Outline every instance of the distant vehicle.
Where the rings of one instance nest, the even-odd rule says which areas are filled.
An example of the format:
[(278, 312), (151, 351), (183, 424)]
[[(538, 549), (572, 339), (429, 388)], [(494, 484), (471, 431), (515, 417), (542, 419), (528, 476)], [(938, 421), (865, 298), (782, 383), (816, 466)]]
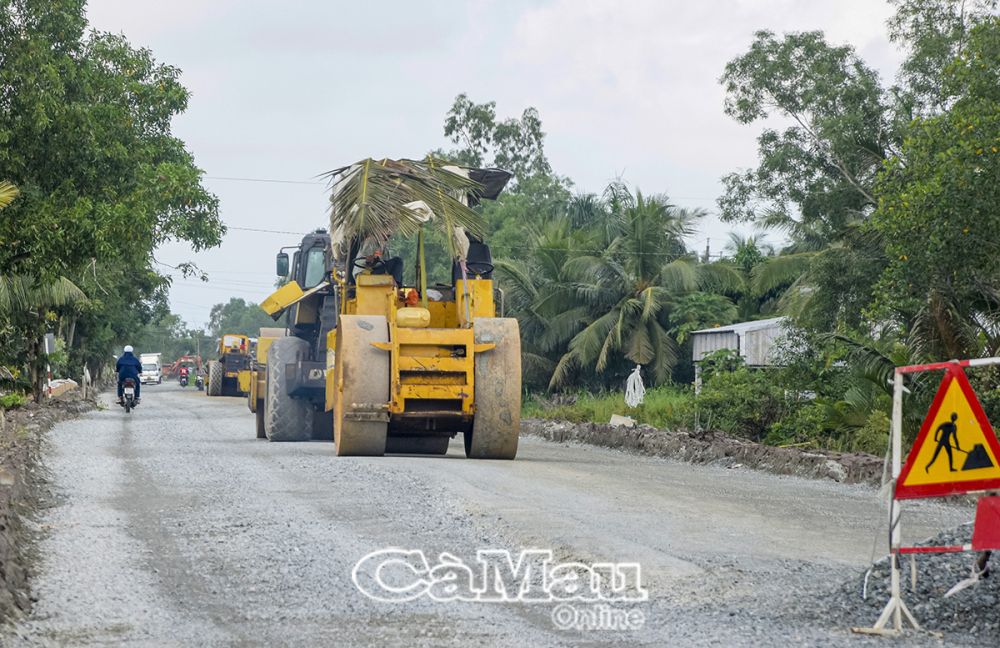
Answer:
[(140, 361), (142, 364), (142, 370), (140, 378), (143, 384), (162, 384), (162, 378), (161, 353), (146, 353), (140, 355)]

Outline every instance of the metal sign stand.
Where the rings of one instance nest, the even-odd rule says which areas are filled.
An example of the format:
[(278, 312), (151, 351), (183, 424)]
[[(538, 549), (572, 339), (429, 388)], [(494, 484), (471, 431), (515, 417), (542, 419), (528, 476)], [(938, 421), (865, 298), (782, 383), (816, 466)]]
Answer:
[[(890, 598), (873, 627), (856, 627), (851, 630), (857, 633), (884, 635), (896, 635), (903, 631), (903, 618), (916, 630), (923, 630), (908, 608), (902, 597), (899, 558), (901, 545), (900, 504), (895, 495), (895, 487), (902, 469), (902, 402), (905, 374), (944, 369), (955, 366), (972, 367), (1000, 364), (1000, 357), (978, 359), (899, 367), (895, 369), (891, 425), (892, 493), (890, 501), (890, 561), (891, 567)], [(892, 628), (886, 628), (891, 619)]]

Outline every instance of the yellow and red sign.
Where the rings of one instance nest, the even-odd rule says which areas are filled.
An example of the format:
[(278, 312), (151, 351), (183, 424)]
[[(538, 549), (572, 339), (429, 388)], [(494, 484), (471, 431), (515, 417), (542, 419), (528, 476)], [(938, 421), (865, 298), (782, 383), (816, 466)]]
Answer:
[(1000, 444), (962, 368), (956, 365), (948, 367), (904, 466), (897, 481), (895, 497), (901, 499), (943, 496), (1000, 488)]

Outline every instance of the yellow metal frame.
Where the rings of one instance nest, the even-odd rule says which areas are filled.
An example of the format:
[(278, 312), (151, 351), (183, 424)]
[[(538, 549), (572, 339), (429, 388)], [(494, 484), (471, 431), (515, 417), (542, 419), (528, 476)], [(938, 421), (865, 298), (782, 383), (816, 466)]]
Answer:
[[(397, 326), (397, 311), (405, 306), (405, 297), (410, 288), (396, 288), (391, 276), (362, 273), (357, 276), (352, 297), (342, 300), (342, 313), (349, 314), (385, 316), (389, 327), (389, 341), (372, 345), (390, 354), (390, 401), (387, 405), (391, 416), (437, 417), (447, 415), (470, 417), (475, 414), (475, 354), (494, 348), (492, 344), (475, 344), (472, 323), (477, 317), (494, 317), (493, 281), (480, 279), (456, 282), (454, 301), (429, 302), (430, 324), (429, 328), (410, 328)], [(336, 382), (334, 353), (329, 350), (327, 362), (326, 410), (333, 410), (339, 387)], [(451, 401), (453, 406), (438, 408), (414, 406), (416, 401)], [(330, 331), (327, 341), (327, 349), (335, 349), (337, 331)], [(348, 287), (339, 281), (345, 295)]]

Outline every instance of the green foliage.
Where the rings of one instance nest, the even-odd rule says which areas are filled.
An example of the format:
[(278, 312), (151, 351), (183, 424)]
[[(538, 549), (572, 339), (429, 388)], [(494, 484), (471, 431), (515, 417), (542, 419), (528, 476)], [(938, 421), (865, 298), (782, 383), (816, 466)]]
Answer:
[(227, 333), (246, 335), (252, 337), (257, 337), (261, 328), (279, 326), (256, 304), (248, 302), (241, 298), (231, 298), (227, 303), (214, 305), (210, 311), (209, 326), (209, 334), (216, 339)]
[(968, 357), (1000, 350), (997, 313), (1000, 300), (1000, 260), (995, 252), (995, 235), (1000, 226), (1000, 122), (1000, 19), (992, 19), (972, 29), (964, 54), (944, 71), (943, 88), (951, 107), (939, 114), (913, 121), (899, 154), (889, 161), (879, 183), (880, 202), (869, 226), (885, 241), (889, 264), (879, 284), (877, 315), (911, 327), (931, 357)]
[(643, 403), (634, 409), (625, 404), (623, 392), (563, 394), (553, 400), (536, 396), (525, 400), (522, 415), (526, 417), (581, 422), (607, 423), (614, 414), (632, 417), (639, 423), (661, 428), (681, 429), (690, 427), (693, 422), (693, 396), (689, 389), (673, 386), (663, 386), (647, 390)]
[(22, 393), (12, 392), (13, 393), (0, 394), (0, 409), (5, 410), (14, 409), (23, 405), (28, 402), (28, 397)]
[(448, 157), (461, 163), (476, 167), (489, 166), (509, 170), (514, 174), (517, 185), (538, 176), (549, 176), (552, 170), (544, 153), (544, 134), (540, 117), (536, 109), (531, 107), (524, 110), (520, 118), (510, 118), (500, 121), (496, 118), (495, 102), (476, 104), (464, 93), (457, 96), (445, 119), (444, 134), (460, 148)]
[(730, 349), (720, 349), (705, 356), (700, 363), (703, 381), (708, 380), (716, 373), (725, 373), (732, 372), (745, 367), (745, 361), (738, 351)]
[(889, 443), (890, 419), (886, 412), (879, 410), (873, 410), (869, 414), (863, 426), (850, 434), (845, 450), (853, 452), (863, 452), (878, 456), (885, 455)]
[(728, 434), (759, 442), (765, 439), (771, 427), (791, 410), (785, 398), (785, 390), (774, 382), (770, 372), (762, 370), (751, 370), (745, 367), (728, 372), (718, 372), (705, 382), (696, 400), (700, 426), (713, 430), (720, 430)]
[[(89, 31), (82, 1), (0, 0), (0, 177), (17, 185), (19, 193), (13, 203), (8, 184), (0, 190), (6, 208), (0, 216), (0, 361), (27, 369), (39, 398), (42, 359), (38, 341), (45, 332), (58, 331), (68, 350), (65, 369), (78, 377), (85, 363), (95, 375), (111, 359), (111, 349), (164, 309), (168, 280), (157, 272), (154, 251), (169, 241), (185, 241), (196, 252), (219, 244), (225, 231), (218, 214), (218, 200), (201, 186), (202, 175), (183, 143), (171, 134), (171, 121), (187, 107), (188, 93), (179, 82), (180, 70), (157, 62), (149, 50), (133, 48), (122, 36)], [(190, 264), (181, 264), (182, 272), (195, 270)]]
[(778, 420), (771, 426), (764, 438), (764, 443), (777, 446), (794, 445), (798, 446), (807, 445), (818, 445), (829, 446), (825, 443), (821, 443), (828, 435), (829, 416), (825, 405), (819, 402), (811, 402), (797, 407), (790, 408), (789, 413)]
[(699, 291), (680, 296), (675, 301), (669, 315), (669, 321), (671, 325), (670, 332), (676, 339), (678, 343), (684, 343), (693, 331), (727, 325), (737, 320), (737, 306), (726, 296)]

